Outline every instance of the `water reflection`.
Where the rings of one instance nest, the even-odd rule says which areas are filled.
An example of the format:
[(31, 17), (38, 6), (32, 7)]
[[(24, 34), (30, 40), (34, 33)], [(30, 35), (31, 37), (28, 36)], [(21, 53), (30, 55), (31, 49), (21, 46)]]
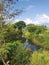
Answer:
[(38, 49), (35, 45), (31, 45), (28, 41), (27, 39), (24, 44), (25, 47), (27, 48), (27, 47), (31, 49), (33, 51), (39, 50)]

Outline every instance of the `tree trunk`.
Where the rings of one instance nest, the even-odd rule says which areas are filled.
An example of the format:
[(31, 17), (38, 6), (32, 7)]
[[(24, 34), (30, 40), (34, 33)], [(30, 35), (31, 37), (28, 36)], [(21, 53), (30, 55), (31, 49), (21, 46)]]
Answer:
[(8, 60), (6, 63), (2, 57), (2, 61), (4, 65), (10, 65), (8, 64), (9, 62)]
[(2, 61), (4, 65), (6, 65), (6, 64), (3, 58), (2, 57)]

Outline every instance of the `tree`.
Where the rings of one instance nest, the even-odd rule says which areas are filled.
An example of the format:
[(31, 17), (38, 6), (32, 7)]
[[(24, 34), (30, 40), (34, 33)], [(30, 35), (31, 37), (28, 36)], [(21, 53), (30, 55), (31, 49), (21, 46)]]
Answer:
[(33, 32), (37, 34), (38, 34), (43, 32), (48, 29), (44, 26), (43, 25), (39, 26), (33, 24), (29, 24), (28, 26), (27, 24), (27, 28), (29, 32)]
[[(20, 14), (23, 10), (24, 9), (19, 9), (15, 8), (13, 7), (15, 7), (15, 5), (18, 0), (1, 0), (0, 3), (0, 24), (2, 29), (2, 22), (11, 22), (7, 20), (13, 20), (16, 15)], [(13, 8), (15, 9), (13, 11)]]
[(1, 59), (4, 65), (9, 65), (7, 64), (12, 65), (28, 65), (29, 61), (29, 58), (25, 50), (25, 48), (23, 44), (18, 41), (17, 41), (13, 43), (8, 43), (3, 47), (0, 49), (0, 61)]
[(0, 33), (0, 42), (3, 43), (1, 42), (5, 43), (9, 42), (13, 42), (17, 40), (17, 38), (18, 36), (19, 38), (17, 29), (15, 29), (14, 30), (13, 25), (6, 25), (2, 30)]
[(14, 24), (14, 28), (22, 29), (26, 27), (26, 25), (24, 21), (18, 21), (18, 22)]
[[(22, 37), (23, 33), (22, 32), (22, 27), (20, 30), (17, 25), (18, 24), (7, 24), (9, 25), (5, 25), (3, 29), (2, 30), (1, 32), (0, 30), (0, 43), (3, 44), (1, 43), (13, 42), (17, 40), (23, 41), (24, 43), (25, 39), (23, 38)], [(25, 27), (24, 23), (25, 24), (23, 21), (24, 24), (19, 24), (20, 25), (24, 28)], [(17, 26), (17, 28), (14, 27)]]
[(18, 22), (14, 24), (14, 28), (18, 28), (19, 32), (18, 32), (20, 36), (20, 39), (22, 39), (23, 34), (22, 30), (26, 27), (26, 25), (24, 21), (18, 21)]

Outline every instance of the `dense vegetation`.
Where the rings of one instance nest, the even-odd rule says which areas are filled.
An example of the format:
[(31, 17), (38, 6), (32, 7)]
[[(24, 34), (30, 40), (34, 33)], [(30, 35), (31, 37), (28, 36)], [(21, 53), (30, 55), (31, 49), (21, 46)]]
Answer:
[[(12, 24), (4, 24), (8, 22), (8, 23), (10, 22), (6, 20), (11, 20), (12, 21), (16, 16), (17, 15), (21, 13), (22, 11), (23, 13), (23, 9), (18, 9), (16, 8), (18, 7), (14, 8), (15, 7), (15, 4), (20, 0), (0, 0), (0, 65), (49, 65), (49, 29), (47, 28), (45, 27), (47, 26), (42, 25), (40, 26), (32, 24), (30, 24), (26, 25), (24, 21), (20, 21), (16, 23)], [(26, 40), (32, 45), (33, 45), (37, 46), (38, 50), (34, 51), (30, 49), (32, 48), (28, 48), (25, 44)], [(14, 11), (12, 10), (14, 9)]]
[(49, 29), (45, 28), (47, 27), (42, 25), (43, 26), (32, 25), (34, 24), (30, 24), (28, 25), (27, 26), (25, 30), (23, 30), (24, 37), (25, 36), (27, 38), (30, 43), (40, 47), (43, 48), (49, 49)]
[[(49, 29), (42, 25), (43, 26), (39, 26), (32, 24), (30, 24), (26, 25), (24, 21), (20, 21), (18, 22), (13, 24), (9, 24), (5, 25), (6, 24), (2, 22), (2, 30), (0, 27), (0, 65), (49, 65)], [(27, 39), (28, 41), (31, 45), (34, 45), (38, 47), (38, 50), (34, 51), (33, 51), (29, 48), (25, 46), (24, 47), (24, 43)]]

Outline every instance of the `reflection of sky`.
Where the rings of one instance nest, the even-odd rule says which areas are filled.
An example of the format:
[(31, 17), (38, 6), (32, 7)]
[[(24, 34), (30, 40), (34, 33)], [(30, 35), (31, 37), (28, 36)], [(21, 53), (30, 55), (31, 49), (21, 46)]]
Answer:
[(28, 47), (29, 48), (33, 51), (37, 50), (38, 49), (35, 45), (31, 45), (27, 40), (24, 44), (26, 47), (27, 48)]

